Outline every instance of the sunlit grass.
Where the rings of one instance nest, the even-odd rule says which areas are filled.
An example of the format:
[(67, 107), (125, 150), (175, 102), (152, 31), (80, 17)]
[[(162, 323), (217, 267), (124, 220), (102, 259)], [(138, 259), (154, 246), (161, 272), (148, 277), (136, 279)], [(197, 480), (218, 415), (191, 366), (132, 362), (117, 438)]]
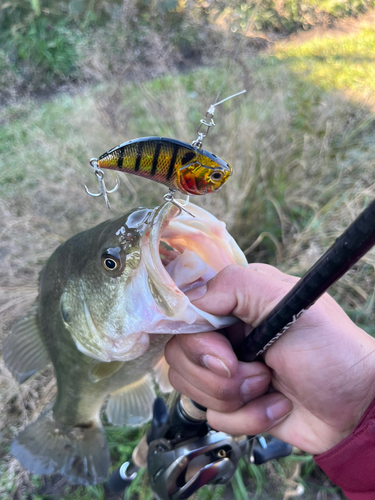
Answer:
[(329, 34), (315, 38), (300, 45), (290, 44), (278, 45), (275, 50), (276, 56), (281, 60), (285, 61), (291, 69), (326, 91), (335, 90), (340, 90), (362, 101), (366, 99), (375, 101), (375, 28), (364, 30), (348, 35), (330, 37)]

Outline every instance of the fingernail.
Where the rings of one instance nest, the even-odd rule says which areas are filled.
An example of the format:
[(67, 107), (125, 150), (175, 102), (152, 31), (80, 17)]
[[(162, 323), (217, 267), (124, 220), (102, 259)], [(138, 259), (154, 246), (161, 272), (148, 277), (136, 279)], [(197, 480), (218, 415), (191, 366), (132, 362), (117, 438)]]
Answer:
[(231, 373), (230, 371), (223, 361), (218, 358), (215, 357), (210, 355), (204, 355), (202, 358), (202, 362), (204, 366), (215, 374), (229, 378), (231, 377)]
[(244, 381), (241, 385), (240, 390), (241, 395), (248, 400), (248, 397), (259, 391), (262, 388), (269, 382), (269, 376), (265, 374), (260, 374), (262, 375), (253, 376), (246, 379)]
[(271, 420), (276, 421), (285, 417), (287, 413), (291, 410), (291, 404), (288, 399), (282, 398), (284, 399), (279, 399), (275, 401), (268, 406), (266, 410), (267, 417)]
[(190, 299), (188, 300), (193, 301), (203, 297), (206, 293), (207, 292), (207, 288), (206, 284), (201, 286), (190, 290), (185, 293), (185, 295)]

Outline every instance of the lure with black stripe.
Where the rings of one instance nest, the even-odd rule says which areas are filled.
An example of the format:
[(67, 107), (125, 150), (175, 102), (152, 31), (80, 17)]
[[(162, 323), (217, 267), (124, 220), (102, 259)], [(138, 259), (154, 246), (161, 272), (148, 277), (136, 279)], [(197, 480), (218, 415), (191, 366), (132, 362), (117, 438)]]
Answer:
[(189, 195), (202, 195), (219, 190), (232, 173), (232, 168), (228, 163), (215, 155), (205, 150), (195, 148), (188, 144), (177, 140), (159, 137), (144, 137), (124, 143), (108, 151), (97, 159), (99, 169), (110, 169), (133, 174), (156, 181), (174, 190), (178, 190)]

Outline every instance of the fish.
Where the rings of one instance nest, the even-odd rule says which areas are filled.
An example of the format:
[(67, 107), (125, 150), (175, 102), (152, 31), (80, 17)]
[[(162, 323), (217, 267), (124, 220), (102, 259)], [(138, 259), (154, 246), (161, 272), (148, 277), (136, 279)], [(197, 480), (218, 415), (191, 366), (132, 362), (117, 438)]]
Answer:
[(98, 169), (109, 169), (140, 176), (160, 183), (173, 190), (177, 190), (187, 195), (203, 195), (218, 191), (232, 174), (232, 167), (224, 160), (205, 150), (196, 148), (187, 143), (172, 139), (160, 137), (143, 137), (126, 142), (115, 147), (104, 153), (97, 159), (90, 160), (97, 163)]
[(154, 209), (138, 208), (75, 235), (59, 246), (50, 257), (40, 274), (38, 299), (26, 316), (15, 324), (3, 345), (3, 361), (20, 384), (52, 362), (57, 382), (57, 396), (55, 401), (44, 409), (39, 417), (16, 436), (11, 445), (11, 452), (26, 470), (39, 475), (61, 473), (72, 484), (97, 484), (106, 480), (110, 463), (110, 453), (99, 415), (105, 402), (108, 421), (115, 425), (140, 425), (151, 418), (156, 381), (163, 392), (171, 389), (167, 377), (167, 366), (163, 355), (165, 344), (174, 334), (203, 332), (224, 327), (236, 321), (234, 317), (218, 317), (201, 311), (191, 303), (185, 293), (209, 280), (227, 265), (238, 264), (247, 267), (246, 258), (224, 225), (208, 212), (190, 203), (188, 207), (195, 217), (182, 213), (170, 201)]

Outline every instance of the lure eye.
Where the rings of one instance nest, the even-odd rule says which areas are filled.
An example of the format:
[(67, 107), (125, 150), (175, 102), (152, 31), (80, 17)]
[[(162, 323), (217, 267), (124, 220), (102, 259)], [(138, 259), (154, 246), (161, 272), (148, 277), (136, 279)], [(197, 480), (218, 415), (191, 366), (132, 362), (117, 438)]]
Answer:
[(223, 172), (217, 171), (210, 174), (210, 179), (215, 182), (218, 182), (222, 180), (224, 175)]
[(181, 160), (181, 164), (184, 165), (194, 159), (196, 155), (195, 153), (190, 151), (183, 156)]
[(121, 264), (120, 259), (117, 258), (107, 253), (104, 253), (101, 258), (101, 261), (103, 266), (106, 270), (111, 272), (116, 271), (118, 270)]

